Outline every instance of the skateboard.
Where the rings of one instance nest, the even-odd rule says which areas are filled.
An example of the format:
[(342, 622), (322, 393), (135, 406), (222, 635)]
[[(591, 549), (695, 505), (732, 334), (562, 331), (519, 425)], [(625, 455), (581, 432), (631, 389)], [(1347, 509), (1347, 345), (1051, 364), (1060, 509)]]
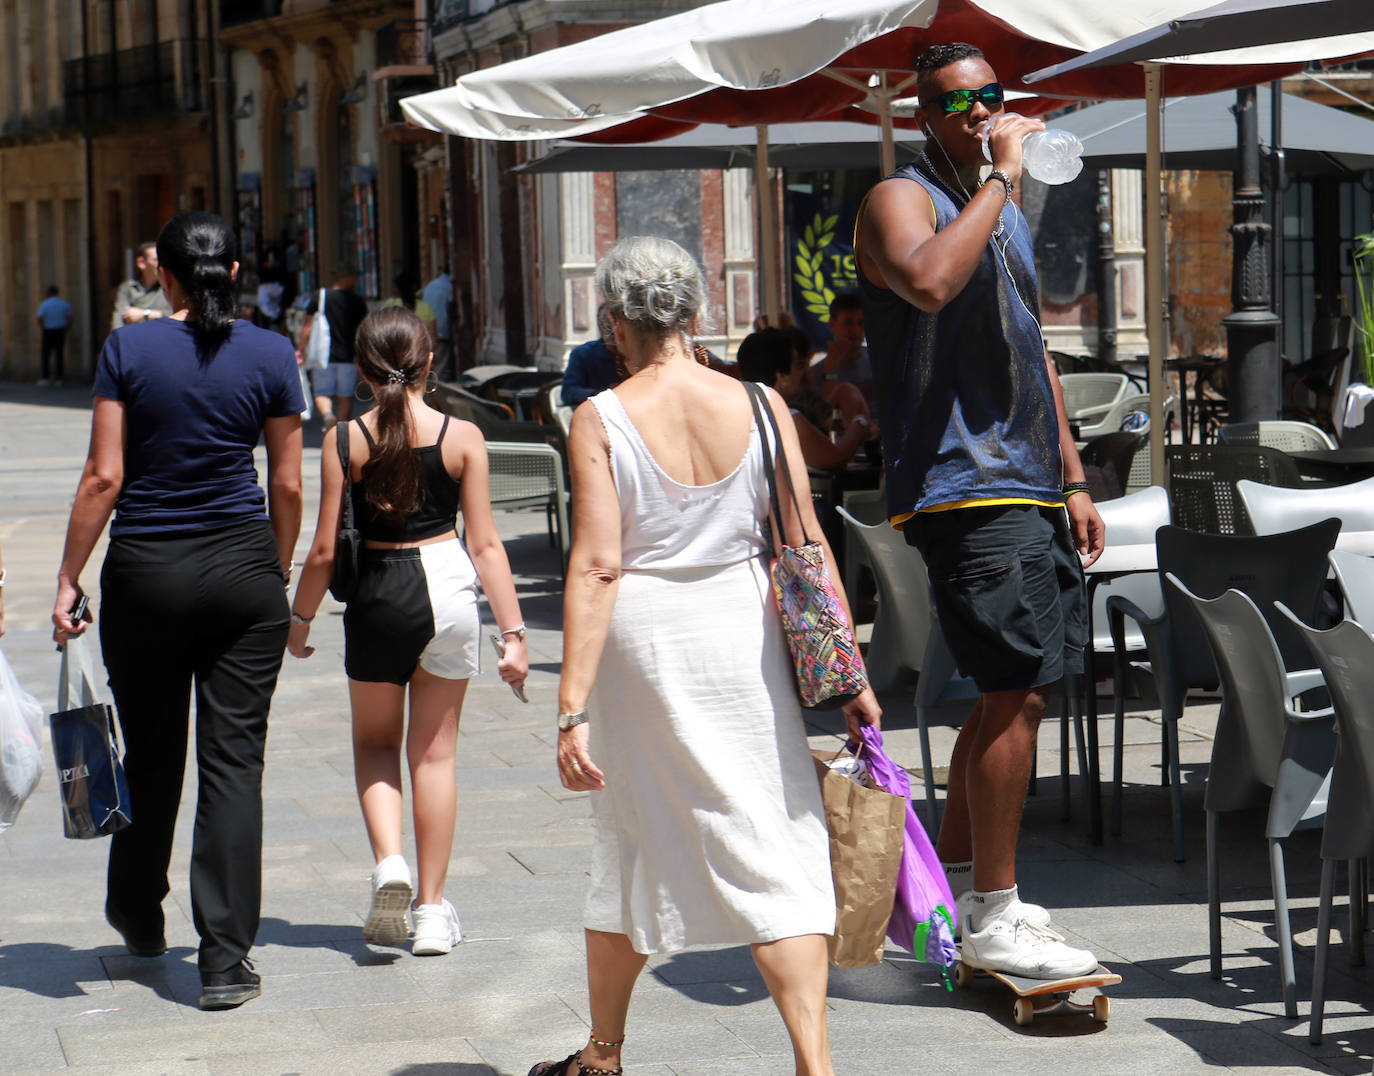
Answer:
[[(1074, 1012), (1087, 1013), (1098, 1023), (1107, 1024), (1110, 1013), (1110, 1001), (1100, 988), (1118, 984), (1123, 980), (1100, 963), (1093, 972), (1086, 975), (1056, 980), (1035, 979), (973, 968), (961, 962), (955, 965), (955, 982), (961, 988), (970, 988), (977, 977), (992, 977), (1010, 988), (1017, 996), (1013, 1009), (1013, 1019), (1018, 1026), (1028, 1026), (1040, 1015)], [(1094, 990), (1090, 998), (1084, 1001), (1074, 1000), (1073, 993), (1082, 990)]]

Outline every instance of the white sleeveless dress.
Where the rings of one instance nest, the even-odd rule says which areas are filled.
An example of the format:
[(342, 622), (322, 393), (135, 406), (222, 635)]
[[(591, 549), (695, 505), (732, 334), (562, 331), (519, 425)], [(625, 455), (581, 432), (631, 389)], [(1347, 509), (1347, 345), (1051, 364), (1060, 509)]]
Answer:
[(734, 472), (714, 484), (694, 486), (679, 484), (658, 467), (614, 391), (591, 398), (607, 433), (622, 519), (622, 578), (589, 709), (592, 757), (605, 772), (606, 788), (591, 795), (597, 825), (585, 919), (587, 928), (627, 935), (638, 953), (667, 952), (701, 944), (745, 944), (834, 931), (835, 908), (824, 814), (786, 643), (768, 580), (762, 532), (768, 498), (757, 427), (752, 430), (746, 455)]

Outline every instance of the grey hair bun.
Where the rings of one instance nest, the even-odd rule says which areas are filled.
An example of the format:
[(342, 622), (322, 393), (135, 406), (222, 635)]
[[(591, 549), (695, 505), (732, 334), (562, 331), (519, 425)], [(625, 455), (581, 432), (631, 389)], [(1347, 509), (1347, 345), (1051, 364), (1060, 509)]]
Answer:
[(627, 321), (640, 331), (657, 335), (686, 331), (702, 313), (706, 299), (704, 278), (696, 260), (678, 244), (662, 237), (630, 237), (619, 241), (598, 264), (596, 277), (599, 294), (611, 313)]

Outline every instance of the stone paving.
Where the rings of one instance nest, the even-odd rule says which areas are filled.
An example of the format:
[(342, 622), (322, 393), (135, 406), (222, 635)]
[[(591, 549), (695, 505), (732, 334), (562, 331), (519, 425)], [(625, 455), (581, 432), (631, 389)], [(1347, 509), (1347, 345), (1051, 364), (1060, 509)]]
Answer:
[[(89, 1073), (109, 1076), (386, 1073), (413, 1076), (524, 1074), (536, 1060), (563, 1056), (586, 1039), (588, 1016), (579, 917), (591, 831), (587, 798), (562, 789), (553, 764), (553, 716), (560, 655), (560, 579), (539, 512), (500, 515), (531, 635), (530, 706), (521, 706), (488, 668), (470, 687), (459, 739), (459, 820), (447, 891), (461, 913), (466, 939), (449, 957), (415, 958), (407, 950), (366, 946), (360, 936), (371, 860), (353, 789), (340, 609), (326, 600), (308, 663), (287, 659), (274, 705), (266, 769), (263, 921), (253, 957), (265, 981), (262, 997), (228, 1013), (201, 1013), (186, 879), (195, 777), (187, 779), (167, 901), (169, 954), (153, 961), (129, 957), (102, 918), (105, 844), (62, 840), (53, 777), (49, 772), (13, 829), (0, 836), (0, 1072)], [(1060, 819), (1058, 727), (1048, 719), (1042, 733), (1037, 794), (1029, 799), (1019, 862), (1023, 893), (1054, 908), (1058, 928), (1123, 975), (1107, 1027), (1081, 1017), (1043, 1019), (1025, 1030), (1012, 1024), (1010, 994), (985, 983), (970, 992), (946, 993), (932, 969), (893, 949), (876, 968), (832, 971), (829, 1014), (836, 1070), (841, 1075), (917, 1071), (1189, 1074), (1215, 1071), (1369, 1073), (1374, 1045), (1374, 975), (1350, 965), (1342, 903), (1336, 910), (1325, 1043), (1308, 1046), (1306, 1017), (1315, 929), (1318, 836), (1307, 832), (1289, 843), (1302, 1020), (1282, 1017), (1260, 812), (1226, 818), (1226, 976), (1220, 983), (1208, 977), (1201, 797), (1217, 701), (1201, 697), (1189, 710), (1182, 738), (1190, 859), (1173, 863), (1166, 792), (1159, 787), (1158, 713), (1134, 709), (1126, 727), (1126, 832), (1095, 848), (1086, 838), (1077, 779), (1071, 820)], [(0, 538), (7, 568), (5, 653), (28, 689), (53, 709), (57, 665), (46, 627), (65, 525), (88, 439), (87, 397), (81, 389), (45, 390), (0, 383)], [(624, 1061), (633, 1076), (778, 1076), (793, 1071), (786, 1036), (744, 948), (724, 948), (654, 958), (635, 995)], [(919, 766), (908, 690), (885, 698), (889, 748), (900, 763)], [(307, 436), (307, 511), (298, 560), (312, 534), (319, 437)], [(838, 744), (835, 715), (815, 714), (811, 726), (815, 747)], [(946, 758), (953, 731), (936, 729), (935, 756)], [(83, 581), (97, 590), (99, 548)], [(1112, 723), (1103, 721), (1104, 760)]]

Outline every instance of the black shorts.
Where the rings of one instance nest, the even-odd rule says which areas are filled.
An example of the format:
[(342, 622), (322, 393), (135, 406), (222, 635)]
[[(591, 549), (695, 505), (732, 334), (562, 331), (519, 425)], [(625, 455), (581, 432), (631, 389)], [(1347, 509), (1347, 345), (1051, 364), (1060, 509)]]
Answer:
[(921, 551), (929, 571), (931, 596), (939, 624), (961, 674), (973, 680), (981, 693), (1038, 688), (1053, 684), (1069, 673), (1082, 673), (1087, 631), (1087, 605), (1080, 558), (1072, 544), (1066, 510), (1028, 505), (1007, 505), (918, 513), (904, 524), (905, 539)]

